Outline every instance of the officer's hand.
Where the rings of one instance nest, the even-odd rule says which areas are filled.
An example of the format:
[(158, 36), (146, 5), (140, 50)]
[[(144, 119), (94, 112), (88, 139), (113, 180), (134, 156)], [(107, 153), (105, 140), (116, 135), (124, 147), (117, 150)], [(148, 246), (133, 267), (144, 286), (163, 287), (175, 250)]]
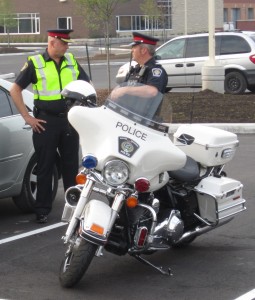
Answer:
[(40, 133), (40, 132), (45, 131), (45, 129), (42, 125), (41, 123), (48, 123), (44, 120), (35, 118), (33, 116), (29, 115), (28, 115), (24, 117), (26, 123), (30, 125), (32, 127), (33, 131)]

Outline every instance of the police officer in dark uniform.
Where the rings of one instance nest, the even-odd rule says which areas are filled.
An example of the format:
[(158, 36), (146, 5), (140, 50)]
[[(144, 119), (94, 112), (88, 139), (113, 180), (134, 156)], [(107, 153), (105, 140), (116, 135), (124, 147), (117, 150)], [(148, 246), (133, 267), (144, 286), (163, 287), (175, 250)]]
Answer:
[(156, 45), (159, 40), (157, 38), (151, 37), (134, 31), (133, 36), (133, 42), (131, 43), (132, 59), (138, 63), (135, 67), (132, 67), (126, 77), (126, 81), (132, 84), (132, 82), (137, 82), (145, 84), (155, 88), (162, 93), (165, 93), (165, 91), (168, 79), (167, 74), (165, 70), (161, 65), (157, 64), (154, 56), (155, 52)]
[[(70, 82), (76, 80), (84, 80), (90, 83), (90, 79), (71, 53), (66, 53), (70, 39), (69, 33), (74, 30), (48, 30), (48, 47), (44, 53), (28, 57), (28, 59), (14, 83), (11, 89), (11, 95), (16, 106), (26, 123), (32, 127), (33, 131), (33, 140), (37, 161), (37, 191), (35, 207), (34, 207), (37, 223), (46, 223), (48, 215), (52, 208), (52, 182), (53, 170), (56, 158), (56, 151), (58, 151), (61, 159), (61, 169), (64, 187), (65, 191), (68, 187), (75, 185), (75, 177), (78, 172), (78, 166), (79, 138), (77, 133), (69, 123), (67, 117), (67, 105), (61, 94), (62, 89)], [(34, 95), (34, 117), (29, 114), (24, 103), (22, 96), (22, 90), (26, 88), (30, 84), (32, 84)]]
[[(154, 55), (156, 46), (158, 39), (142, 34), (135, 32), (133, 34), (133, 42), (129, 45), (132, 46), (131, 52), (133, 60), (137, 62), (136, 67), (131, 67), (125, 78), (124, 83), (119, 89), (113, 91), (112, 98), (117, 98), (120, 103), (125, 101), (125, 107), (133, 112), (133, 107), (135, 107), (135, 112), (149, 119), (152, 118), (159, 121), (158, 117), (162, 104), (162, 97), (157, 97), (159, 92), (164, 95), (168, 79), (166, 71), (161, 65), (157, 64)], [(136, 93), (137, 97), (134, 104), (134, 99), (123, 96), (131, 93)]]

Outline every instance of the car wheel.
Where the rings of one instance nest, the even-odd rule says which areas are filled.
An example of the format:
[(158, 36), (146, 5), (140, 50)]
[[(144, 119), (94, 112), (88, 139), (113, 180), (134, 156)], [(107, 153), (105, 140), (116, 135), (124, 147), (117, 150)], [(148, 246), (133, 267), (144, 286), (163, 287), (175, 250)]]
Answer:
[(247, 85), (245, 77), (239, 72), (231, 72), (227, 74), (226, 73), (224, 85), (225, 91), (225, 92), (229, 94), (243, 94), (247, 88)]
[[(34, 206), (37, 189), (37, 182), (36, 169), (37, 165), (35, 156), (34, 154), (31, 158), (26, 170), (25, 175), (23, 181), (22, 189), (20, 195), (13, 197), (13, 200), (15, 204), (22, 212), (26, 213), (30, 213), (34, 211)], [(53, 175), (52, 183), (53, 193), (53, 200), (54, 200), (57, 192), (58, 186), (58, 173), (56, 165), (54, 168)]]

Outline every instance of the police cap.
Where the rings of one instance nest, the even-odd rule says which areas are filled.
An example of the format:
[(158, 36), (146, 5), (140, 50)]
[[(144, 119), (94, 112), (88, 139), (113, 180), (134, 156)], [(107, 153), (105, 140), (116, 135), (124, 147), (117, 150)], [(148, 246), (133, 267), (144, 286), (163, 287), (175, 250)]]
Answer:
[(71, 29), (49, 29), (51, 30), (47, 30), (48, 34), (48, 36), (49, 36), (60, 39), (61, 40), (67, 43), (73, 42), (70, 37), (69, 34), (74, 31)]
[(155, 46), (159, 40), (159, 39), (142, 34), (137, 32), (133, 32), (133, 42), (129, 45), (132, 46), (140, 44), (146, 44), (153, 45)]

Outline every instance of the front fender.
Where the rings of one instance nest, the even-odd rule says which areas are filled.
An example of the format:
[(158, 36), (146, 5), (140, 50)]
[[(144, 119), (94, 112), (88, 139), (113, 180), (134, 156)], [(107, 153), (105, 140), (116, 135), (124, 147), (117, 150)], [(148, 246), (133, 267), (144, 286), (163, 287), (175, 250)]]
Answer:
[(112, 217), (112, 209), (104, 202), (95, 199), (91, 199), (85, 207), (84, 214), (81, 223), (81, 228), (82, 230), (81, 237), (95, 244), (99, 245), (103, 245), (107, 242), (108, 230), (110, 226)]

